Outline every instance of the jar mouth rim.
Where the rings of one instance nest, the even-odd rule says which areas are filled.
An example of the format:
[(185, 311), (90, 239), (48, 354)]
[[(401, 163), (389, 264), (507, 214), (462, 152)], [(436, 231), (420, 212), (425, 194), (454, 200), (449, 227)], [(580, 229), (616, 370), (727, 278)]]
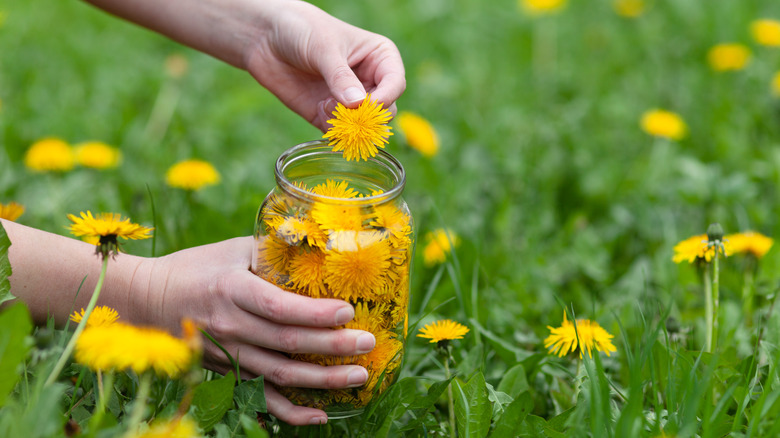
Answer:
[(342, 155), (342, 153), (326, 149), (328, 145), (328, 141), (324, 139), (319, 139), (298, 144), (290, 148), (281, 154), (276, 161), (274, 173), (278, 184), (286, 191), (294, 196), (305, 200), (332, 203), (361, 205), (366, 204), (373, 204), (397, 198), (404, 190), (406, 179), (405, 169), (395, 157), (383, 149), (378, 149), (376, 156), (367, 159), (388, 168), (392, 174), (395, 181), (393, 187), (379, 194), (354, 198), (341, 198), (315, 194), (296, 185), (285, 176), (285, 168), (291, 159), (308, 150), (322, 149), (316, 152)]

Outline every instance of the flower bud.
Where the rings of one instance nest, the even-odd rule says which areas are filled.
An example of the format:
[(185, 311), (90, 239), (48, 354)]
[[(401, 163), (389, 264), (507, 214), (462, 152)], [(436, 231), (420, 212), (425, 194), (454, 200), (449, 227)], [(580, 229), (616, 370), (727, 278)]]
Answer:
[(707, 230), (707, 237), (709, 242), (722, 242), (724, 233), (723, 229), (719, 223), (710, 224)]

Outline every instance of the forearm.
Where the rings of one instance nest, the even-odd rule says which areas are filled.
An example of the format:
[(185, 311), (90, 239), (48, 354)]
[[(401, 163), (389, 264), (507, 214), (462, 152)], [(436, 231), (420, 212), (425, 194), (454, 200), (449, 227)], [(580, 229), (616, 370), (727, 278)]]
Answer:
[(117, 16), (159, 33), (183, 44), (213, 56), (239, 68), (246, 69), (246, 58), (250, 46), (263, 40), (263, 32), (271, 28), (271, 14), (281, 9), (281, 5), (294, 0), (88, 0), (84, 0), (99, 8)]
[[(94, 246), (78, 240), (35, 229), (13, 222), (2, 220), (2, 224), (11, 242), (8, 255), (12, 270), (10, 281), (12, 294), (27, 304), (36, 323), (44, 324), (49, 316), (53, 317), (58, 326), (64, 325), (72, 311), (85, 307), (91, 297), (100, 273), (101, 260), (95, 253)], [(98, 304), (112, 307), (119, 312), (120, 318), (130, 320), (137, 319), (138, 307), (149, 287), (141, 283), (139, 273), (145, 269), (144, 259), (127, 254), (120, 254), (108, 262), (107, 274)]]

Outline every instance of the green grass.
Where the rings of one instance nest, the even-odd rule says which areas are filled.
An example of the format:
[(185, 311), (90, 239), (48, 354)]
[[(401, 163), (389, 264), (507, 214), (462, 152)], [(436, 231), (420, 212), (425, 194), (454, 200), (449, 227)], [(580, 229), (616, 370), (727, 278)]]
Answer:
[[(769, 82), (780, 67), (780, 49), (757, 46), (749, 36), (749, 23), (756, 18), (780, 18), (772, 0), (747, 0), (714, 5), (692, 0), (654, 1), (639, 19), (625, 19), (613, 13), (610, 2), (572, 2), (557, 16), (530, 18), (512, 1), (482, 2), (460, 0), (339, 2), (326, 0), (316, 4), (343, 20), (394, 39), (405, 59), (408, 87), (397, 106), (423, 115), (434, 124), (443, 142), (438, 156), (427, 160), (406, 146), (399, 132), (387, 148), (405, 165), (408, 177), (405, 195), (415, 217), (419, 242), (412, 275), (411, 322), (450, 318), (472, 327), (465, 339), (454, 342), (455, 392), (474, 400), (490, 400), (485, 411), (456, 404), (461, 436), (579, 436), (610, 437), (675, 435), (679, 437), (776, 436), (780, 403), (778, 371), (780, 320), (774, 307), (780, 276), (780, 255), (775, 247), (760, 262), (756, 280), (756, 304), (750, 319), (742, 317), (743, 258), (722, 259), (719, 349), (704, 354), (704, 300), (696, 267), (671, 262), (673, 245), (718, 221), (728, 233), (749, 229), (779, 237), (778, 190), (780, 180), (780, 100), (771, 96)], [(0, 30), (0, 203), (14, 200), (28, 207), (19, 222), (65, 235), (66, 214), (85, 210), (122, 212), (140, 223), (157, 225), (155, 255), (252, 233), (257, 208), (274, 185), (272, 163), (287, 147), (319, 137), (321, 133), (285, 108), (247, 74), (78, 2), (7, 2), (0, 6), (8, 15)], [(449, 424), (442, 362), (429, 345), (410, 335), (402, 378), (366, 416), (313, 429), (281, 426), (281, 436), (447, 436)], [(94, 138), (120, 147), (125, 157), (121, 168), (105, 172), (77, 169), (61, 176), (34, 174), (24, 168), (23, 156), (32, 141), (54, 135), (73, 143)], [(560, 359), (547, 354), (541, 342), (560, 323), (564, 306), (580, 317), (596, 320), (614, 336), (618, 352), (578, 361), (575, 354)], [(224, 177), (221, 184), (186, 197), (163, 183), (168, 166), (190, 156), (210, 160)], [(654, 139), (639, 129), (640, 114), (656, 106), (678, 112), (689, 125), (689, 135), (678, 143)], [(446, 265), (430, 268), (421, 263), (425, 232), (444, 226), (454, 229), (463, 241)], [(715, 73), (706, 64), (706, 53), (714, 44), (734, 41), (751, 47), (753, 60), (743, 72)], [(170, 124), (160, 139), (145, 133), (152, 109), (163, 89), (179, 92)], [(62, 387), (58, 407), (44, 394), (28, 400), (21, 384), (13, 394), (56, 421), (73, 401)], [(191, 63), (187, 76), (172, 84), (163, 71), (165, 57), (182, 53)], [(9, 415), (30, 415), (19, 402), (0, 409), (0, 426), (7, 428)], [(129, 253), (152, 256), (152, 243), (148, 241), (127, 244)], [(158, 392), (160, 406), (176, 400), (176, 390)], [(88, 420), (89, 403), (74, 418), (84, 426)], [(127, 377), (116, 384), (132, 393), (135, 383)]]

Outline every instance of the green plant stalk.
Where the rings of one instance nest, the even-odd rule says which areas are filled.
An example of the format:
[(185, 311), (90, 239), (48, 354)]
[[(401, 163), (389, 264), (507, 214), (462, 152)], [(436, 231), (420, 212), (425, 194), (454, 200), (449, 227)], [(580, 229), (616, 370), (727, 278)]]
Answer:
[(704, 352), (712, 352), (712, 342), (713, 334), (712, 332), (714, 319), (713, 318), (713, 310), (714, 306), (713, 301), (712, 283), (710, 273), (710, 264), (705, 262), (705, 269), (703, 277), (705, 301), (705, 339)]
[(76, 341), (86, 326), (88, 320), (97, 302), (106, 274), (109, 257), (103, 256), (101, 272), (91, 298), (84, 312), (82, 319), (76, 327), (73, 334), (57, 362), (54, 368), (48, 377), (44, 385), (49, 386), (55, 381), (64, 367), (72, 352), (75, 347)]
[[(454, 402), (451, 383), (447, 385), (448, 404), (449, 418), (450, 436), (455, 438), (456, 434), (456, 427), (454, 407)], [(449, 365), (450, 355), (449, 357), (449, 353), (445, 358), (444, 362), (445, 374), (446, 379), (450, 379), (451, 375)]]
[(710, 350), (710, 352), (716, 351), (718, 342), (719, 320), (718, 316), (719, 312), (719, 262), (718, 251), (717, 249), (713, 261), (712, 286), (712, 293), (713, 297), (712, 300), (713, 304), (712, 327), (712, 332)]
[[(90, 424), (89, 437), (94, 437), (99, 427), (105, 413), (105, 409), (108, 403), (108, 399), (110, 396), (110, 392), (113, 388), (114, 372), (108, 372), (105, 376), (105, 381), (102, 377), (102, 373), (99, 372), (98, 376), (99, 390), (99, 395), (98, 402), (93, 415), (90, 420)], [(104, 388), (108, 388), (108, 397)]]
[(135, 401), (132, 412), (127, 424), (127, 429), (128, 433), (134, 433), (138, 425), (141, 421), (146, 407), (146, 400), (150, 393), (152, 377), (151, 372), (147, 371), (138, 377), (140, 378), (138, 390), (136, 394)]

